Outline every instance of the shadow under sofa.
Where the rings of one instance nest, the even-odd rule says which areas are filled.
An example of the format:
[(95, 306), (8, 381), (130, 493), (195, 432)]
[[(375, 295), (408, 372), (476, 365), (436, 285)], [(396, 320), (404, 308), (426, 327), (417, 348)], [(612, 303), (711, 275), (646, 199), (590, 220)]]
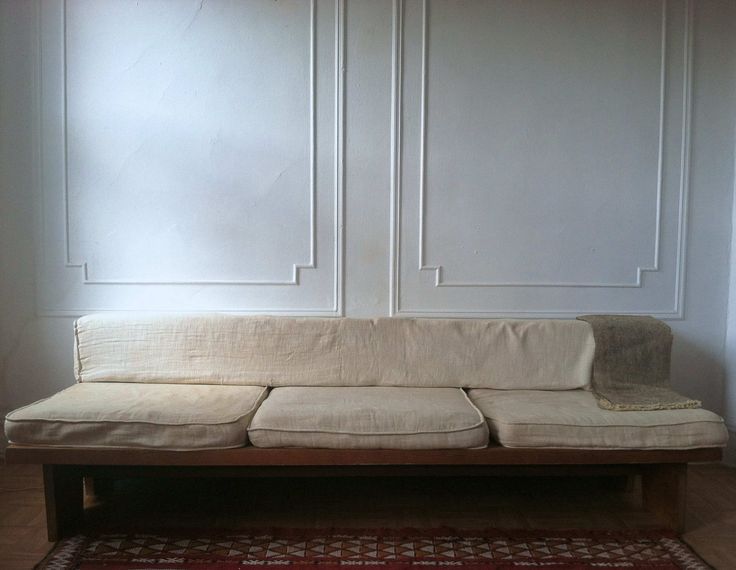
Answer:
[(135, 475), (193, 476), (448, 475), (641, 475), (644, 502), (667, 526), (680, 530), (684, 521), (687, 462), (719, 460), (728, 435), (721, 417), (704, 409), (613, 412), (599, 408), (590, 387), (595, 344), (590, 324), (575, 320), (485, 320), (276, 318), (217, 315), (101, 315), (82, 316), (74, 326), (76, 384), (53, 396), (10, 413), (5, 421), (8, 463), (43, 463), (49, 539), (54, 540), (74, 533), (83, 521), (83, 481)]

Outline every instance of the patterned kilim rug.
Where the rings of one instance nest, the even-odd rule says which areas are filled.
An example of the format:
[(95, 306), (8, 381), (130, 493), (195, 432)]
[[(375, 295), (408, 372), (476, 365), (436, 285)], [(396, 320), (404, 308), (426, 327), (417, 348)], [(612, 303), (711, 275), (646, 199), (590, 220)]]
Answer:
[(677, 569), (700, 570), (710, 568), (673, 534), (665, 531), (515, 531), (493, 530), (482, 531), (436, 530), (309, 530), (282, 529), (261, 532), (251, 531), (193, 533), (107, 534), (92, 537), (80, 535), (60, 542), (36, 568), (40, 570), (206, 570), (230, 570), (292, 567), (296, 570), (331, 570), (353, 568), (369, 570), (427, 570), (432, 568), (467, 570), (498, 570)]

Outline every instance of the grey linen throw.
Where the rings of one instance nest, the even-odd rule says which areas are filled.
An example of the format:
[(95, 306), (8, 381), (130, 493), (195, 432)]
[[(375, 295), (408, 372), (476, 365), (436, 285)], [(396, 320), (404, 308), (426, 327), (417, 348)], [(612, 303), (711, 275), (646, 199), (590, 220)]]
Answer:
[(576, 317), (592, 326), (595, 343), (595, 351), (593, 364), (592, 387), (599, 406), (604, 409), (618, 411), (641, 411), (694, 408), (701, 407), (701, 403), (676, 393), (669, 388), (672, 335), (670, 327), (663, 322), (647, 316), (591, 315)]

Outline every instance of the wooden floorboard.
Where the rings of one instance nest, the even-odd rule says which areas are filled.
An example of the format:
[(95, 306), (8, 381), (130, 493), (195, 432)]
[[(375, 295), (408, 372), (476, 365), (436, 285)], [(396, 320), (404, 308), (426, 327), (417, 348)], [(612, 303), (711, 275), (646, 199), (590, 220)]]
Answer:
[[(627, 492), (616, 492), (610, 479), (560, 477), (532, 478), (372, 478), (364, 478), (248, 480), (214, 479), (138, 479), (119, 482), (110, 500), (104, 503), (88, 496), (86, 517), (89, 528), (138, 530), (163, 528), (344, 527), (429, 527), (582, 528), (601, 529), (650, 528), (658, 526), (657, 520), (643, 509), (637, 488)], [(715, 568), (736, 569), (736, 470), (716, 463), (690, 466), (685, 540)], [(52, 545), (46, 541), (41, 468), (33, 465), (0, 465), (0, 569), (31, 569)]]

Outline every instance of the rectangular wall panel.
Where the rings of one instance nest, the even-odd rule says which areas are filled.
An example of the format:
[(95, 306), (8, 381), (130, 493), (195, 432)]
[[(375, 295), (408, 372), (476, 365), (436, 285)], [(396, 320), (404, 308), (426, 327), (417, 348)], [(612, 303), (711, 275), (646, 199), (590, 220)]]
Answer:
[(44, 224), (41, 305), (48, 312), (74, 313), (95, 310), (217, 310), (335, 315), (342, 313), (342, 17), (342, 0), (223, 2), (98, 2), (90, 0), (43, 3), (42, 24), (42, 112)]
[[(382, 306), (395, 316), (569, 316), (587, 312), (650, 314), (673, 319), (682, 318), (688, 207), (692, 2), (687, 0), (590, 2), (583, 0), (396, 0), (375, 10), (393, 9), (392, 57), (386, 60), (386, 85), (373, 85), (378, 101), (391, 92), (391, 107), (382, 109), (392, 148), (361, 146), (362, 136), (378, 127), (358, 124), (343, 138), (344, 74), (361, 105), (370, 98), (359, 75), (364, 56), (356, 51), (358, 75), (351, 75), (344, 62), (345, 0), (224, 2), (95, 2), (88, 0), (42, 3), (42, 168), (43, 196), (39, 304), (42, 314), (76, 314), (98, 310), (216, 310), (267, 313), (340, 315), (343, 311), (343, 145), (349, 141), (354, 172), (386, 155), (386, 172), (372, 177), (376, 199), (391, 205), (391, 222), (361, 220), (361, 234), (377, 252), (390, 243), (389, 298), (385, 303), (355, 299), (353, 306)], [(349, 259), (355, 284), (363, 260)], [(378, 183), (390, 171), (390, 196)]]
[(676, 0), (593, 2), (582, 0), (546, 1), (396, 0), (394, 22), (393, 197), (393, 244), (392, 313), (410, 315), (572, 315), (586, 312), (643, 313), (676, 318), (681, 316), (687, 206), (691, 29), (690, 3)]

